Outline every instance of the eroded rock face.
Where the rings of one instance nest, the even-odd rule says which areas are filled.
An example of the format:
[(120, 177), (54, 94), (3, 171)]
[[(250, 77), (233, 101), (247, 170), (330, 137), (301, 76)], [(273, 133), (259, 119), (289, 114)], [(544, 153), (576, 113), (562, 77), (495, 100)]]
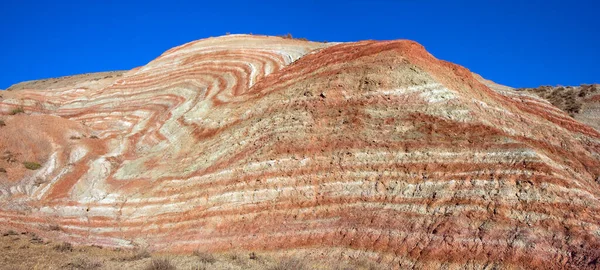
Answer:
[[(0, 104), (7, 125), (0, 128), (0, 146), (40, 163), (42, 168), (33, 172), (20, 168), (22, 160), (3, 163), (9, 173), (1, 175), (0, 227), (31, 229), (44, 236), (84, 244), (131, 247), (138, 246), (172, 252), (246, 250), (301, 253), (314, 257), (330, 256), (367, 257), (389, 268), (473, 267), (540, 268), (595, 268), (600, 257), (600, 216), (599, 211), (600, 133), (535, 96), (491, 90), (464, 68), (435, 58), (416, 42), (401, 41), (325, 44), (269, 37), (237, 35), (196, 41), (170, 50), (147, 65), (123, 74), (121, 78), (103, 89), (62, 88), (5, 92)], [(22, 126), (37, 134), (15, 142)], [(9, 115), (15, 108), (23, 108), (24, 114)], [(43, 230), (49, 225), (58, 225), (61, 230)]]

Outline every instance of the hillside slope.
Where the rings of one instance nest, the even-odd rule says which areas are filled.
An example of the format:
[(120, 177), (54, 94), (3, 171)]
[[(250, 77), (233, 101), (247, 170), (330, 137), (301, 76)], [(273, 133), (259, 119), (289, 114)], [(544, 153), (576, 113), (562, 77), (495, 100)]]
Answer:
[[(197, 41), (173, 48), (143, 67), (124, 73), (118, 80), (101, 89), (63, 87), (44, 90), (8, 91), (0, 101), (0, 111), (6, 126), (0, 128), (0, 149), (6, 149), (0, 164), (7, 172), (0, 174), (0, 228), (32, 231), (49, 238), (81, 244), (127, 247), (146, 247), (151, 250), (171, 252), (253, 250), (320, 258), (367, 258), (389, 268), (545, 268), (596, 268), (600, 259), (600, 133), (539, 98), (510, 91), (493, 91), (464, 68), (432, 57), (420, 44), (407, 40), (329, 44), (260, 36), (233, 35)], [(25, 170), (24, 161), (41, 163), (38, 170)]]
[(473, 74), (476, 79), (490, 88), (504, 95), (513, 96), (513, 95), (524, 96), (528, 96), (533, 95), (539, 97), (562, 110), (578, 121), (600, 131), (600, 85), (596, 84), (576, 86), (577, 87), (569, 86), (565, 87), (559, 86), (554, 87), (550, 86), (541, 86), (537, 88), (514, 88), (498, 84), (492, 81), (485, 79), (477, 74)]
[(599, 131), (600, 131), (600, 85), (596, 84), (591, 85), (584, 85), (573, 87), (568, 86), (564, 87), (559, 86), (555, 87), (547, 86), (543, 86), (536, 88), (521, 88), (516, 90), (534, 94), (548, 100), (550, 103), (566, 112), (575, 119), (592, 127)]
[(16, 91), (25, 89), (34, 90), (44, 90), (58, 88), (88, 88), (96, 90), (99, 90), (111, 84), (122, 76), (125, 71), (111, 71), (109, 72), (100, 72), (69, 76), (29, 81), (18, 83), (13, 85), (6, 89), (8, 91)]

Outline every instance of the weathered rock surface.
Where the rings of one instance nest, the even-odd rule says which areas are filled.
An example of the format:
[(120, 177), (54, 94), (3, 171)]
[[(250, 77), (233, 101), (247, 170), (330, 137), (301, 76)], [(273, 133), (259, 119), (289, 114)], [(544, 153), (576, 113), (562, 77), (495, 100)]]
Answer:
[[(600, 133), (536, 96), (513, 91), (492, 91), (464, 68), (435, 58), (416, 42), (401, 41), (325, 44), (270, 37), (236, 35), (202, 40), (171, 49), (147, 65), (128, 72), (102, 89), (64, 87), (3, 92), (0, 108), (7, 126), (0, 127), (0, 148), (11, 157), (0, 160), (7, 173), (0, 173), (0, 227), (34, 230), (42, 236), (78, 243), (128, 247), (141, 245), (153, 250), (186, 252), (198, 249), (207, 251), (248, 250), (300, 253), (315, 257), (364, 257), (391, 268), (579, 268), (597, 268), (600, 255)], [(35, 171), (23, 169), (23, 161), (39, 162), (43, 167)], [(44, 230), (49, 226), (58, 226), (61, 230)], [(10, 114), (21, 107), (25, 113)]]

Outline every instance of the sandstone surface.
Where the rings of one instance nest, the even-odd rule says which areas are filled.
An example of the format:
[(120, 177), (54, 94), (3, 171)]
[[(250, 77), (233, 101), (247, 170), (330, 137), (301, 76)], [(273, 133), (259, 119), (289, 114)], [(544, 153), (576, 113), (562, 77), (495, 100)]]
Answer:
[[(46, 88), (3, 92), (0, 109), (5, 126), (0, 127), (0, 165), (6, 172), (0, 172), (0, 228), (35, 231), (40, 236), (76, 244), (121, 247), (143, 247), (156, 251), (185, 253), (197, 250), (212, 252), (238, 250), (296, 254), (316, 258), (366, 258), (387, 268), (552, 269), (597, 269), (600, 258), (600, 133), (537, 96), (498, 87), (492, 89), (463, 67), (436, 59), (420, 45), (408, 40), (331, 44), (261, 36), (233, 35), (201, 40), (173, 48), (146, 65), (127, 72), (100, 88), (69, 84)], [(22, 162), (36, 162), (42, 166), (36, 170), (26, 169)]]

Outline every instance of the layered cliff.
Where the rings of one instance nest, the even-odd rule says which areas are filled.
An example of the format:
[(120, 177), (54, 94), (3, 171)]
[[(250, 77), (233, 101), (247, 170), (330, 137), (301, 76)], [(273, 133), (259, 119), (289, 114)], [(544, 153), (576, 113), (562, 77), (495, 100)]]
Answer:
[[(140, 246), (171, 252), (251, 250), (279, 253), (292, 252), (314, 257), (365, 257), (389, 268), (469, 267), (474, 268), (595, 268), (600, 257), (600, 133), (539, 98), (517, 92), (490, 89), (465, 68), (433, 58), (421, 45), (407, 40), (328, 44), (270, 37), (235, 35), (197, 41), (173, 48), (145, 66), (123, 73), (119, 78), (100, 88), (63, 86), (3, 92), (0, 108), (5, 126), (0, 127), (0, 148), (3, 152), (0, 176), (0, 227), (33, 230), (46, 237), (77, 243), (127, 247)], [(29, 170), (22, 162), (40, 163), (39, 169)]]

